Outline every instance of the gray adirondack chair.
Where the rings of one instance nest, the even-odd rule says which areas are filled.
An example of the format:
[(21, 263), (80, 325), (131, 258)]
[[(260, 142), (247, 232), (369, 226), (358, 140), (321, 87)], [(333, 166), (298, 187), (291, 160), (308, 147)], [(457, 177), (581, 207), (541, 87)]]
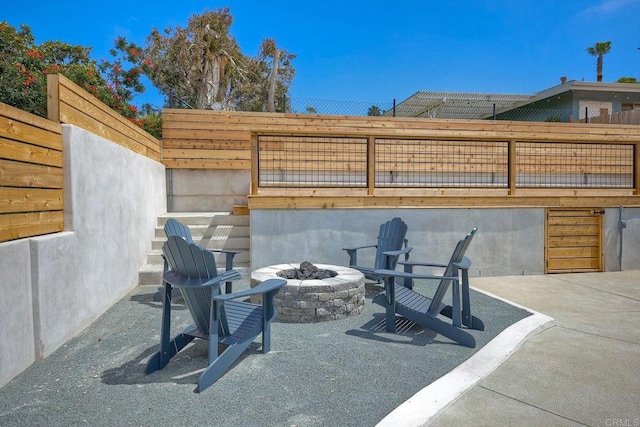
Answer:
[[(189, 243), (197, 244), (193, 239), (189, 228), (185, 225), (173, 218), (169, 218), (165, 224), (164, 231), (167, 237), (172, 236), (179, 236), (186, 240)], [(233, 262), (234, 256), (241, 252), (240, 251), (224, 250), (218, 250), (206, 249), (214, 253), (225, 254), (225, 270), (228, 271), (233, 269)], [(232, 293), (232, 282), (226, 282), (225, 291), (227, 293)], [(167, 265), (165, 260), (164, 272), (167, 272)]]
[[(216, 273), (215, 259), (212, 253), (178, 236), (170, 236), (163, 246), (163, 254), (169, 266), (168, 271), (163, 274), (165, 293), (163, 307), (160, 350), (151, 357), (146, 368), (147, 374), (160, 370), (182, 349), (195, 338), (209, 340), (209, 357), (208, 366), (199, 377), (197, 391), (201, 392), (218, 380), (258, 336), (262, 334), (262, 352), (267, 353), (270, 349), (270, 323), (277, 315), (273, 302), (273, 298), (280, 288), (287, 283), (285, 279), (269, 279), (252, 289), (228, 294), (220, 294), (220, 287), (223, 282), (242, 278), (236, 270), (230, 270), (220, 274)], [(171, 293), (173, 288), (179, 289), (195, 323), (171, 340), (170, 336), (171, 310)], [(254, 304), (244, 301), (252, 295), (262, 295), (262, 304)], [(224, 344), (224, 350), (219, 354), (218, 344)]]
[[(404, 271), (397, 271), (390, 269), (376, 270), (376, 274), (384, 277), (385, 290), (374, 297), (373, 302), (384, 307), (386, 311), (386, 331), (395, 332), (395, 318), (396, 314), (401, 316), (436, 332), (458, 343), (472, 348), (476, 346), (475, 338), (462, 327), (480, 330), (484, 330), (484, 323), (476, 317), (472, 316), (469, 292), (468, 271), (472, 262), (464, 255), (478, 229), (474, 229), (458, 242), (448, 263), (442, 264), (425, 262), (399, 261), (404, 267)], [(423, 295), (413, 290), (413, 282), (416, 279), (440, 280), (439, 284), (432, 298)], [(414, 273), (413, 268), (420, 267), (441, 267), (445, 269), (442, 275), (424, 274)], [(444, 305), (443, 300), (450, 286), (452, 290), (452, 305)], [(451, 319), (451, 323), (441, 320), (439, 314)], [(394, 278), (403, 278), (403, 283), (397, 284)], [(462, 276), (462, 284), (459, 277)]]
[[(396, 217), (391, 220), (381, 224), (377, 239), (378, 244), (343, 248), (349, 255), (349, 267), (360, 271), (369, 279), (380, 283), (384, 278), (374, 271), (381, 269), (395, 269), (400, 255), (404, 255), (404, 259), (408, 260), (410, 252), (412, 248), (408, 246), (408, 241), (406, 235), (408, 227), (401, 219)], [(372, 266), (366, 266), (358, 264), (358, 252), (364, 249), (375, 249), (375, 258)]]

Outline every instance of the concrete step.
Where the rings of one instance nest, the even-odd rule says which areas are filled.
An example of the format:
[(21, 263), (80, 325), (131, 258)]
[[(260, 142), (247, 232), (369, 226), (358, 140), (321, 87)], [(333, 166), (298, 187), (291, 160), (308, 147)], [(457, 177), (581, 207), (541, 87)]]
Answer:
[(234, 215), (228, 212), (197, 212), (193, 213), (177, 212), (164, 213), (158, 217), (158, 226), (163, 227), (169, 218), (173, 218), (190, 227), (193, 225), (240, 225), (249, 226), (250, 220), (250, 215)]
[[(248, 237), (250, 233), (250, 229), (249, 225), (212, 224), (210, 225), (188, 225), (192, 236), (195, 241), (201, 240), (205, 238), (212, 239), (223, 239), (229, 237)], [(159, 238), (165, 238), (164, 228), (163, 227), (157, 227), (155, 231), (155, 236)]]
[[(163, 267), (163, 260), (161, 254), (161, 248), (166, 240), (164, 229), (167, 219), (173, 218), (188, 226), (195, 242), (204, 247), (216, 250), (235, 250), (241, 252), (234, 257), (234, 268), (239, 271), (249, 280), (250, 270), (250, 220), (249, 215), (234, 215), (227, 212), (171, 212), (160, 215), (157, 220), (157, 226), (151, 244), (151, 250), (147, 256), (147, 263), (139, 271), (139, 285), (156, 285), (160, 286)], [(225, 265), (225, 255), (218, 255), (215, 260), (221, 268)]]
[[(248, 236), (244, 237), (216, 238), (198, 238), (197, 236), (193, 236), (194, 242), (204, 247), (210, 249), (217, 249), (238, 250), (248, 252), (250, 244), (250, 239)], [(160, 250), (167, 238), (157, 238), (152, 239), (152, 250)]]

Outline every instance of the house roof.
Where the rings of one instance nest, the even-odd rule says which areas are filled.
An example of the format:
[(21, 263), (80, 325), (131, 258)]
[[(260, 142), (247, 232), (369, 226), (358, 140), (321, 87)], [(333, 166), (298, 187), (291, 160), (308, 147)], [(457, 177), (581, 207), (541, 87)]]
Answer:
[[(624, 83), (602, 83), (571, 80), (533, 94), (472, 93), (456, 92), (435, 92), (419, 91), (396, 106), (396, 116), (401, 117), (444, 118), (469, 119), (483, 119), (491, 117), (494, 112), (494, 105), (497, 113), (504, 112), (569, 92), (580, 92), (583, 97), (595, 100), (610, 100), (612, 95), (620, 98), (620, 102), (640, 102), (640, 84)], [(384, 115), (391, 115), (392, 111), (387, 111)]]
[[(619, 98), (620, 102), (640, 103), (640, 84), (626, 83), (616, 83), (588, 82), (571, 80), (566, 82), (541, 91), (533, 95), (527, 100), (516, 102), (510, 105), (506, 105), (501, 109), (497, 109), (497, 113), (504, 113), (515, 109), (529, 106), (551, 98), (558, 97), (570, 93), (579, 94), (578, 99), (610, 101), (614, 98)], [(488, 118), (492, 114), (487, 114), (482, 118)]]
[[(521, 102), (529, 101), (532, 97), (531, 95), (521, 94), (471, 93), (453, 92), (433, 92), (419, 91), (396, 106), (396, 117), (405, 117), (444, 118), (471, 119), (479, 119), (493, 113), (494, 106), (497, 111)], [(391, 115), (390, 110), (384, 115)]]
[(615, 83), (589, 82), (570, 80), (565, 83), (546, 89), (537, 93), (533, 97), (533, 101), (543, 99), (570, 91), (577, 91), (594, 93), (605, 93), (609, 95), (619, 93), (626, 93), (640, 94), (640, 84), (626, 83)]

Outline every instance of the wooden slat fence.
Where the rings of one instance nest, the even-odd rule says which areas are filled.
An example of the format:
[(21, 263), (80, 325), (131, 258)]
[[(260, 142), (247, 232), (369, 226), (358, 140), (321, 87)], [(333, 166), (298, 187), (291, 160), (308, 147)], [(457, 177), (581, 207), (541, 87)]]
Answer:
[[(635, 109), (633, 110), (629, 110), (616, 113), (608, 114), (603, 115), (594, 117), (590, 117), (588, 121), (592, 124), (612, 124), (635, 125), (640, 125), (640, 109)], [(581, 121), (582, 122), (586, 121), (583, 118)]]
[(63, 199), (63, 184), (62, 123), (75, 125), (156, 161), (160, 161), (162, 156), (160, 141), (132, 123), (62, 75), (48, 75), (48, 119), (36, 116), (10, 106), (0, 103), (0, 242), (56, 232), (64, 230)]
[(63, 176), (62, 137), (61, 125), (4, 104), (0, 103), (0, 242), (21, 238), (62, 231), (64, 227), (63, 208)]
[(219, 112), (204, 110), (164, 109), (162, 114), (163, 122), (163, 162), (167, 168), (180, 169), (218, 169), (251, 170), (251, 122), (263, 116), (275, 117), (275, 114), (243, 114)]
[[(331, 195), (342, 196), (388, 196), (451, 195), (453, 189), (466, 192), (465, 196), (484, 197), (483, 190), (491, 190), (498, 196), (539, 195), (550, 189), (579, 190), (591, 196), (637, 196), (640, 185), (640, 126), (570, 123), (485, 121), (260, 113), (225, 112), (167, 109), (163, 111), (164, 163), (168, 168), (249, 169), (252, 161), (252, 195), (279, 196)], [(532, 204), (544, 206), (544, 201), (536, 200)], [(616, 201), (629, 202), (629, 197)]]
[(50, 120), (77, 126), (120, 145), (132, 151), (158, 161), (162, 160), (161, 145), (160, 141), (109, 107), (64, 76), (56, 74), (48, 76), (48, 116)]

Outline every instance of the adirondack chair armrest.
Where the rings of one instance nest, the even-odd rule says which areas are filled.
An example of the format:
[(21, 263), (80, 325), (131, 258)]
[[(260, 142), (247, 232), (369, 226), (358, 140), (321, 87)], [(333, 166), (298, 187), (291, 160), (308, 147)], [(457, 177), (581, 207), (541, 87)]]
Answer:
[(385, 258), (384, 259), (384, 266), (388, 268), (394, 268), (396, 264), (399, 257), (404, 254), (404, 260), (408, 260), (409, 256), (409, 253), (412, 249), (412, 247), (407, 247), (405, 246), (399, 250), (382, 252), (382, 254)]
[(233, 258), (238, 254), (242, 252), (240, 251), (226, 250), (221, 250), (207, 249), (211, 252), (225, 254), (225, 269), (228, 271), (233, 269)]
[(454, 263), (455, 266), (462, 270), (467, 270), (470, 268), (471, 264), (471, 263), (470, 259), (465, 256), (466, 257), (463, 257), (462, 261), (458, 263)]
[(403, 271), (384, 269), (374, 270), (374, 273), (381, 276), (390, 277), (395, 277), (413, 279), (422, 279), (441, 280), (445, 279), (448, 280), (458, 280), (458, 277), (454, 276), (431, 275), (427, 274), (420, 274), (407, 272)]
[(376, 248), (377, 248), (377, 244), (375, 245), (368, 245), (352, 247), (343, 248), (343, 250), (347, 251), (348, 254), (350, 259), (349, 264), (350, 266), (357, 265), (358, 265), (357, 258), (357, 251), (361, 249)]
[(357, 250), (361, 249), (370, 248), (375, 248), (378, 246), (374, 244), (375, 245), (367, 245), (352, 247), (343, 248), (343, 250), (347, 251), (348, 252)]
[(412, 267), (416, 266), (435, 267), (440, 267), (444, 268), (447, 267), (447, 264), (435, 263), (428, 262), (412, 261), (405, 260), (403, 261), (401, 260), (397, 263), (404, 265)]
[[(383, 252), (383, 255), (387, 256), (398, 257), (401, 255), (406, 255), (410, 254), (408, 253), (414, 248), (405, 246), (402, 249), (393, 251), (387, 251)], [(405, 261), (406, 263), (406, 259), (405, 257)], [(403, 261), (398, 261), (401, 262)]]
[(221, 283), (233, 280), (241, 279), (240, 273), (234, 270), (230, 270), (218, 275), (218, 276), (206, 280), (196, 277), (187, 277), (170, 271), (163, 273), (163, 280), (174, 287), (192, 288), (199, 287), (204, 287), (219, 286)]
[(287, 283), (285, 279), (270, 279), (261, 283), (257, 286), (253, 288), (233, 293), (228, 294), (224, 294), (213, 296), (213, 299), (219, 301), (226, 301), (258, 294), (265, 294), (272, 291), (279, 289)]

